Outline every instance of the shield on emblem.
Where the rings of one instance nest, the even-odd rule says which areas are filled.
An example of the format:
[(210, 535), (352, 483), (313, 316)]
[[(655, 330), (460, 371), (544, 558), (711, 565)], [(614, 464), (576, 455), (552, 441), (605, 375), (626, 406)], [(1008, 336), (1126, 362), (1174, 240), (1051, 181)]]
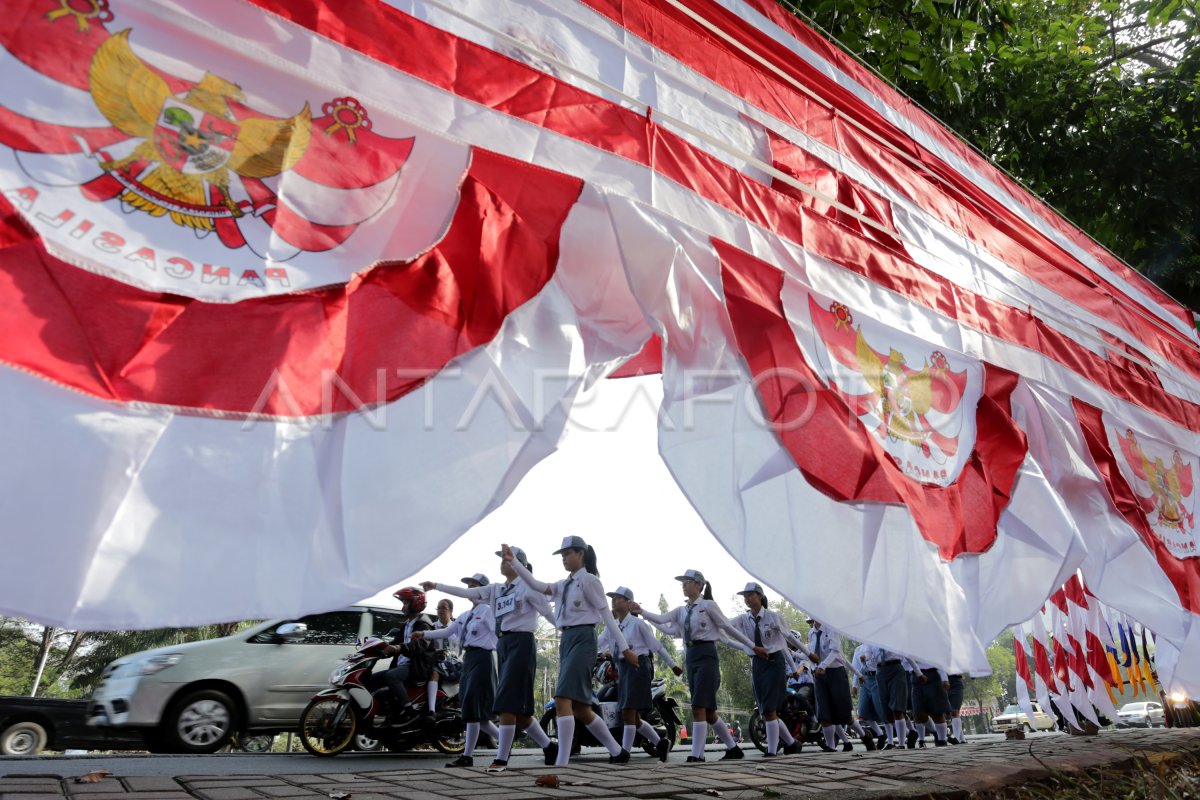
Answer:
[(154, 142), (165, 163), (185, 174), (205, 174), (223, 166), (228, 162), (237, 139), (239, 127), (235, 122), (209, 113), (172, 97), (165, 101), (158, 117), (154, 134)]

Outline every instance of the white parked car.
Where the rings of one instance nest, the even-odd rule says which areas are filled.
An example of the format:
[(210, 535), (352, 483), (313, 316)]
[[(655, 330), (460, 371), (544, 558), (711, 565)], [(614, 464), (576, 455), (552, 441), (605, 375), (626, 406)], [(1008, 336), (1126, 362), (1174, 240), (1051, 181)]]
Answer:
[(126, 656), (108, 664), (87, 709), (88, 724), (141, 731), (151, 751), (208, 754), (226, 745), (234, 734), (270, 734), (294, 730), (304, 707), (315, 693), (327, 687), (329, 671), (337, 665), (340, 658), (354, 651), (356, 639), (381, 635), (404, 624), (399, 611), (358, 605), (347, 609), (290, 620), (272, 620), (228, 637), (155, 649)]
[(1030, 720), (1028, 715), (1017, 704), (1012, 704), (1006, 707), (1002, 713), (994, 717), (991, 724), (992, 732), (1001, 733), (1011, 729), (1021, 729), (1027, 732), (1037, 731), (1052, 730), (1056, 727), (1056, 721), (1054, 717), (1043, 712), (1037, 702), (1031, 702), (1034, 713), (1034, 719)]
[(1117, 728), (1129, 727), (1162, 727), (1165, 723), (1165, 713), (1161, 703), (1149, 701), (1127, 703), (1118, 710)]

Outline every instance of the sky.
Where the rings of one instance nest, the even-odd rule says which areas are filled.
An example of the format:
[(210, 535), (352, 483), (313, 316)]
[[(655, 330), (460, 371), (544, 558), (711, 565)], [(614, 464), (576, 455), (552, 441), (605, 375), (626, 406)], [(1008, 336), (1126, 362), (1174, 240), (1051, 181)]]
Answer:
[(741, 609), (730, 597), (752, 579), (713, 537), (675, 483), (657, 452), (657, 410), (663, 396), (660, 376), (605, 380), (577, 402), (560, 449), (534, 467), (503, 505), (468, 531), (427, 567), (375, 597), (388, 598), (393, 589), (425, 580), (456, 584), (463, 577), (480, 571), (494, 581), (502, 580), (494, 553), (502, 542), (523, 548), (540, 580), (556, 580), (565, 576), (559, 557), (552, 555), (566, 535), (580, 535), (597, 550), (599, 574), (609, 592), (621, 584), (633, 590), (636, 599), (656, 609), (659, 595), (664, 594), (672, 606), (682, 603), (681, 585), (673, 579), (688, 568), (700, 570), (713, 585), (715, 598), (728, 612)]

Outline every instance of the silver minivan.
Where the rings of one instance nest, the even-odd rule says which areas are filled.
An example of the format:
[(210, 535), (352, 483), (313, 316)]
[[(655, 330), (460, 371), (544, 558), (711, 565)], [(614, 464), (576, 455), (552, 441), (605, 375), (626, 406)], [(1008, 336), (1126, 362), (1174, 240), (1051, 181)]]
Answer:
[(382, 636), (391, 629), (405, 625), (399, 611), (365, 606), (354, 607), (290, 620), (272, 620), (228, 637), (148, 650), (120, 658), (107, 666), (87, 708), (89, 724), (142, 730), (148, 749), (155, 752), (211, 753), (226, 745), (235, 733), (268, 734), (295, 729), (302, 711), (313, 695), (327, 686), (328, 676), (342, 657), (354, 651), (356, 641), (369, 636)]

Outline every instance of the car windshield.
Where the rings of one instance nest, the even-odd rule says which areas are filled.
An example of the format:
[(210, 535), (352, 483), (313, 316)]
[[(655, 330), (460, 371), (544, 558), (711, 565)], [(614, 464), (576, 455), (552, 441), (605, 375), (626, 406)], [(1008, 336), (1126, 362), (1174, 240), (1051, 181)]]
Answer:
[(1021, 712), (1019, 706), (1014, 704), (1008, 706), (1004, 709), (1003, 714), (1017, 714)]
[(1145, 711), (1146, 703), (1142, 702), (1135, 703), (1129, 703), (1121, 707), (1119, 711), (1122, 712), (1135, 712), (1140, 713)]

